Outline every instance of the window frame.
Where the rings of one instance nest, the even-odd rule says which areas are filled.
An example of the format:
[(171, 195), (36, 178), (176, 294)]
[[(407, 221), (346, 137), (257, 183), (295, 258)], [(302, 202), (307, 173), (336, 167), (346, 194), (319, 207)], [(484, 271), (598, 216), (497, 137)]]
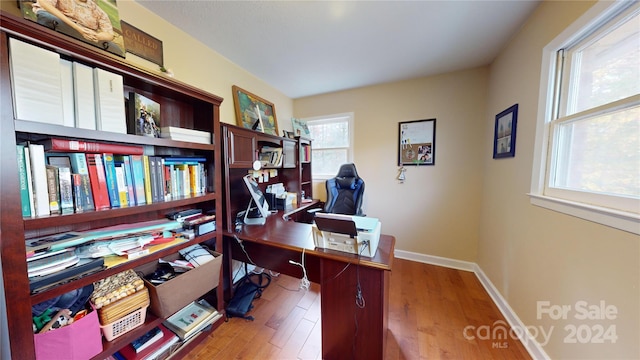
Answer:
[[(335, 120), (345, 118), (348, 125), (349, 133), (349, 145), (346, 147), (335, 147), (321, 148), (324, 149), (347, 149), (347, 162), (353, 162), (354, 156), (354, 112), (349, 112), (345, 113), (341, 113), (304, 118), (299, 119), (305, 121), (308, 125), (313, 122), (318, 123), (323, 123), (342, 122)], [(321, 174), (312, 173), (312, 181), (325, 181), (335, 176), (335, 174), (319, 175)], [(312, 152), (321, 149), (317, 147), (316, 143), (312, 143)], [(313, 154), (311, 159), (314, 159)]]
[[(585, 196), (586, 193), (563, 189), (562, 199), (557, 189), (548, 187), (553, 153), (554, 137), (553, 125), (559, 125), (583, 116), (587, 113), (591, 114), (604, 108), (610, 109), (621, 104), (606, 105), (565, 117), (564, 122), (553, 122), (557, 117), (560, 105), (557, 101), (559, 91), (556, 70), (562, 63), (558, 53), (562, 49), (590, 37), (609, 21), (619, 16), (624, 16), (637, 11), (640, 6), (636, 3), (600, 1), (554, 39), (543, 49), (537, 121), (531, 187), (529, 195), (531, 204), (636, 234), (640, 234), (640, 214), (589, 204), (589, 198), (593, 195)], [(637, 98), (630, 101), (636, 102)]]

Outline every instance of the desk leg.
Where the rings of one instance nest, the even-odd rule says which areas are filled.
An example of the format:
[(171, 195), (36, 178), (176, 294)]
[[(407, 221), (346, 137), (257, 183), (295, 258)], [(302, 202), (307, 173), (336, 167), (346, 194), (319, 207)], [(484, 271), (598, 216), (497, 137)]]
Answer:
[[(339, 275), (347, 265), (343, 262), (326, 259), (321, 259), (321, 305), (322, 347), (323, 359), (329, 360), (338, 359), (361, 359), (366, 360), (383, 359), (385, 351), (386, 343), (388, 308), (388, 294), (389, 272), (384, 270), (365, 267), (352, 264)], [(358, 277), (364, 300), (364, 309), (356, 306), (356, 292)]]

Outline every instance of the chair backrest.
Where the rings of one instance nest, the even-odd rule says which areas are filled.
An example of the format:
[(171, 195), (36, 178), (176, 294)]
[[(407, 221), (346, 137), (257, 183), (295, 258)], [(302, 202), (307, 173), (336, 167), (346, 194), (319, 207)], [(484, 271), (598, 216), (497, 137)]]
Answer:
[(365, 184), (363, 180), (358, 176), (356, 168), (353, 163), (348, 163), (341, 166), (336, 176), (326, 181), (327, 198), (323, 212), (350, 215), (362, 215), (362, 209), (361, 209), (363, 198)]

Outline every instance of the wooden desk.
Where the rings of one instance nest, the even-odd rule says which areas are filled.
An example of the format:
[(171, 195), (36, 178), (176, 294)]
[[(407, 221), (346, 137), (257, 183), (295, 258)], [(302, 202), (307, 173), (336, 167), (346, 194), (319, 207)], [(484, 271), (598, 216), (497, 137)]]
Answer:
[[(387, 327), (389, 278), (394, 256), (395, 237), (387, 235), (381, 235), (378, 248), (373, 258), (319, 248), (315, 248), (311, 233), (312, 225), (283, 220), (284, 211), (269, 216), (265, 225), (244, 225), (242, 230), (237, 233), (225, 232), (225, 259), (231, 258), (250, 263), (253, 262), (258, 266), (302, 279), (302, 270), (299, 266), (290, 264), (289, 259), (300, 263), (304, 253), (304, 262), (309, 280), (321, 284), (321, 296), (322, 358), (327, 360), (340, 359), (383, 359), (385, 351)], [(356, 295), (358, 280), (366, 305), (362, 309), (356, 305)], [(251, 259), (247, 258), (234, 236), (242, 241), (244, 248)]]

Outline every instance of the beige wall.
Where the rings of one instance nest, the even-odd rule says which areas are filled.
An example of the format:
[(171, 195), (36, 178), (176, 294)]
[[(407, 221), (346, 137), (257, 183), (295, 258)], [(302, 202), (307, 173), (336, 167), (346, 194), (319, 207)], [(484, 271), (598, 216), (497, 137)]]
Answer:
[[(339, 92), (294, 100), (294, 114), (300, 118), (348, 112), (354, 112), (354, 160), (360, 176), (365, 180), (365, 214), (381, 219), (383, 232), (394, 235), (397, 240), (397, 249), (470, 261), (475, 261), (479, 228), (479, 214), (482, 183), (482, 154), (488, 68), (479, 68), (459, 72)], [(406, 179), (403, 185), (397, 181), (398, 135), (398, 122), (436, 118), (435, 166), (407, 166)]]
[[(280, 129), (291, 129), (290, 116), (305, 117), (348, 112), (355, 113), (355, 161), (366, 184), (365, 209), (368, 215), (380, 218), (385, 232), (396, 236), (399, 250), (477, 262), (526, 325), (553, 329), (551, 340), (543, 349), (553, 358), (640, 358), (640, 239), (634, 235), (530, 205), (527, 195), (530, 186), (542, 47), (590, 7), (594, 3), (581, 1), (545, 1), (490, 67), (292, 100), (132, 1), (118, 0), (122, 19), (163, 41), (166, 66), (174, 71), (176, 78), (225, 98), (221, 108), (222, 122), (235, 123), (231, 86), (238, 85), (273, 102), (276, 106)], [(404, 185), (397, 182), (398, 121), (437, 118), (435, 166), (408, 167)], [(573, 305), (582, 300), (594, 305), (602, 301), (617, 308), (619, 314), (615, 320), (576, 321), (571, 312), (567, 320), (536, 319), (537, 301), (548, 301), (553, 305)], [(515, 103), (520, 103), (515, 159), (492, 160), (494, 115)], [(615, 327), (618, 339), (616, 344), (565, 344), (566, 326), (581, 325)], [(16, 1), (0, 1), (0, 8), (17, 13)], [(154, 69), (154, 65), (128, 54), (129, 61)]]
[[(545, 341), (539, 330), (551, 331), (549, 343), (542, 347), (552, 358), (640, 358), (640, 237), (631, 234), (531, 205), (527, 194), (530, 188), (538, 103), (542, 48), (590, 7), (594, 2), (554, 1), (543, 3), (490, 67), (294, 100), (294, 113), (298, 118), (355, 111), (355, 159), (359, 172), (366, 182), (367, 214), (382, 219), (384, 232), (396, 235), (397, 249), (477, 262), (523, 322), (538, 332), (537, 341)], [(408, 169), (406, 183), (395, 182), (398, 121), (438, 118), (436, 137), (436, 166)], [(495, 114), (516, 103), (520, 104), (515, 158), (493, 160), (492, 154)], [(573, 326), (596, 332), (599, 326), (616, 331), (616, 344), (576, 344), (564, 343)], [(614, 320), (576, 320), (576, 303), (581, 301), (594, 305), (616, 306), (618, 314)], [(548, 301), (550, 305), (571, 305), (567, 320), (552, 320), (546, 314), (537, 319), (537, 301)]]
[[(280, 134), (284, 130), (291, 130), (292, 100), (266, 83), (186, 34), (182, 31), (149, 11), (136, 2), (129, 0), (117, 0), (120, 18), (130, 24), (162, 41), (163, 45), (164, 65), (173, 71), (177, 80), (187, 83), (224, 98), (220, 109), (222, 122), (236, 124), (232, 93), (231, 89), (232, 85), (237, 85), (246, 90), (274, 103), (279, 126)], [(133, 64), (155, 71), (160, 68), (155, 64), (127, 52), (126, 59)], [(17, 1), (0, 1), (0, 9), (13, 13), (20, 16), (20, 11), (17, 5)]]
[[(640, 358), (640, 237), (621, 231), (531, 205), (526, 194), (530, 188), (536, 127), (542, 51), (543, 47), (592, 6), (593, 2), (543, 2), (527, 24), (491, 66), (488, 91), (489, 95), (484, 133), (483, 155), (484, 179), (480, 237), (478, 251), (478, 263), (526, 325), (542, 326), (547, 330), (554, 327), (550, 343), (543, 349), (554, 358)], [(494, 160), (490, 158), (493, 116), (514, 103), (520, 104), (517, 134), (516, 157), (512, 159)], [(616, 344), (564, 344), (564, 338), (569, 334), (565, 328), (579, 325), (615, 327), (618, 337)], [(575, 302), (584, 301), (593, 306), (602, 301), (617, 308), (619, 314), (615, 320), (581, 321), (575, 319)], [(554, 305), (571, 305), (567, 320), (552, 320), (547, 316), (537, 319), (537, 301), (548, 301)]]

